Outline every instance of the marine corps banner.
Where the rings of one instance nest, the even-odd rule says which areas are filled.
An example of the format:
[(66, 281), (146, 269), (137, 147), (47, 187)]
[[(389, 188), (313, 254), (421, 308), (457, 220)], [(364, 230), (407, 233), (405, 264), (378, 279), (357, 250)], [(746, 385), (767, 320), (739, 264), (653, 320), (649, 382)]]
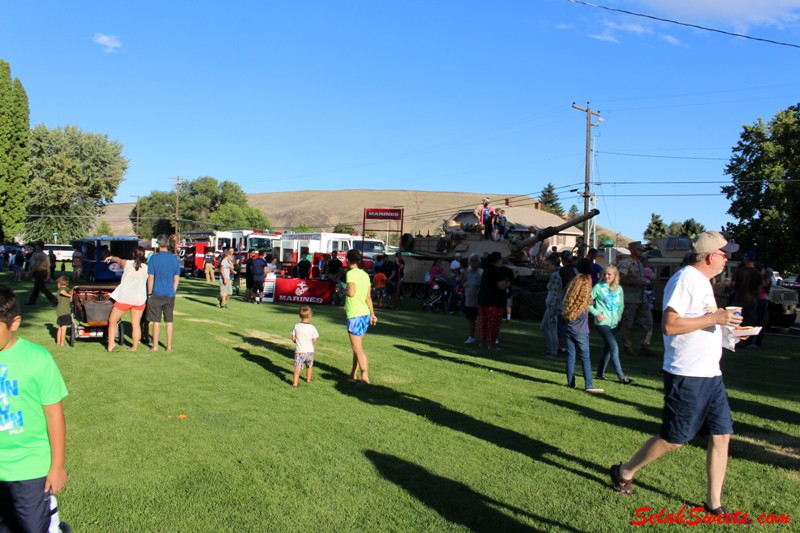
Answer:
[(325, 305), (331, 303), (335, 287), (334, 283), (330, 281), (314, 280), (305, 280), (290, 278), (275, 278), (275, 284), (274, 301), (280, 303), (287, 303), (308, 304), (312, 305), (319, 304)]

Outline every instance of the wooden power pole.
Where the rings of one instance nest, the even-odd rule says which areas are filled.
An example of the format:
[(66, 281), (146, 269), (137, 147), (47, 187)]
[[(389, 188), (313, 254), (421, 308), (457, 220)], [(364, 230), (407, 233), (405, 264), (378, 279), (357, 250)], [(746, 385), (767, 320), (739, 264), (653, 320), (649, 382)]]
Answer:
[[(600, 116), (600, 112), (592, 111), (588, 102), (585, 109), (573, 103), (572, 107), (586, 114), (586, 137), (585, 160), (585, 189), (582, 195), (584, 200), (584, 215), (589, 212), (591, 180), (591, 126), (599, 126), (603, 119)], [(584, 223), (584, 242), (589, 246), (590, 240), (590, 223), (588, 221)], [(592, 116), (598, 117), (598, 122), (592, 122)]]
[(176, 250), (179, 245), (180, 241), (179, 224), (179, 199), (180, 185), (183, 180), (180, 176), (176, 176), (178, 177), (173, 178), (176, 182), (176, 190), (175, 213), (175, 240)]

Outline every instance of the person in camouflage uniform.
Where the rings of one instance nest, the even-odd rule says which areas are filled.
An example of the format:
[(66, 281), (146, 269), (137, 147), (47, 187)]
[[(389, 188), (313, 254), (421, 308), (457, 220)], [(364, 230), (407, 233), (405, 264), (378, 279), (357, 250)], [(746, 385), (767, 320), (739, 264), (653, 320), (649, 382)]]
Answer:
[(635, 241), (628, 244), (630, 255), (618, 262), (618, 269), (620, 276), (620, 281), (624, 294), (624, 308), (620, 326), (620, 330), (623, 347), (627, 355), (635, 355), (631, 340), (631, 330), (635, 322), (641, 329), (641, 340), (640, 355), (651, 355), (649, 348), (653, 327), (653, 321), (652, 314), (644, 294), (645, 277), (644, 272), (645, 267), (641, 259), (644, 251), (641, 242)]

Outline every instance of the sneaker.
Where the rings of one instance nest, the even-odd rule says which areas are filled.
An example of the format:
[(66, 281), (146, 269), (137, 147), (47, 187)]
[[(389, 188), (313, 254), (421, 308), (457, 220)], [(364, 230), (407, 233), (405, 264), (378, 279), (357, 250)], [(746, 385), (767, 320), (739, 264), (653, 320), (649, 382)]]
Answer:
[(596, 380), (605, 380), (607, 379), (603, 376), (597, 375), (593, 378)]
[(623, 479), (620, 473), (621, 464), (615, 464), (610, 467), (610, 474), (612, 487), (614, 490), (623, 494), (630, 495), (635, 494), (632, 485), (633, 479)]
[(600, 388), (592, 387), (584, 389), (586, 390), (584, 391), (591, 394), (604, 394), (605, 390)]
[(495, 345), (499, 345), (500, 343), (499, 338), (495, 340)]
[(627, 377), (628, 376), (624, 376), (619, 378), (619, 382), (622, 384), (628, 385), (632, 383), (633, 381), (632, 379)]
[(464, 344), (471, 344), (477, 342), (475, 338), (471, 337), (468, 337)]

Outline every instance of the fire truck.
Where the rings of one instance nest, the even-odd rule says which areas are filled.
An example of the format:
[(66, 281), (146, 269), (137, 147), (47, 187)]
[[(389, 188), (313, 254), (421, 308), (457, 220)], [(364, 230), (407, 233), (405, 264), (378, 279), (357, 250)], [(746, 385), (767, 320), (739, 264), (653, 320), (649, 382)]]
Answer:
[(214, 265), (217, 266), (220, 253), (227, 248), (233, 248), (242, 261), (246, 260), (247, 251), (252, 249), (259, 250), (266, 250), (271, 253), (275, 243), (280, 239), (281, 235), (258, 230), (243, 229), (239, 230), (204, 232), (188, 232), (184, 234), (185, 239), (180, 248), (180, 255), (182, 262), (182, 269), (184, 273), (199, 277), (204, 276), (204, 255), (210, 251), (214, 256)]
[(317, 232), (315, 233), (285, 233), (273, 242), (273, 254), (279, 261), (283, 270), (288, 271), (297, 264), (300, 259), (308, 255), (312, 255), (312, 266), (317, 267), (324, 253), (335, 255), (346, 265), (346, 255), (349, 250), (356, 249), (362, 251), (365, 268), (372, 268), (374, 256), (384, 254), (386, 250), (383, 241), (375, 238), (343, 233), (333, 233)]

